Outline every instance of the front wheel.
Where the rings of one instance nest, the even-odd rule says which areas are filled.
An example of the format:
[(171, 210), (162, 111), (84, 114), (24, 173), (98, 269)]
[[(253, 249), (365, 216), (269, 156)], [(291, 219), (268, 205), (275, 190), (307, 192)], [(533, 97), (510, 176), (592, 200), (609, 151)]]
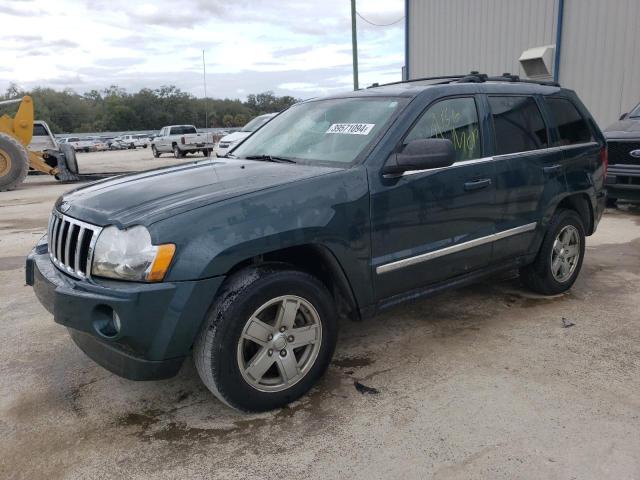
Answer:
[(160, 154), (157, 149), (155, 145), (152, 145), (151, 147), (152, 153), (155, 159), (160, 157)]
[(574, 210), (559, 210), (553, 217), (549, 225), (542, 244), (534, 263), (521, 269), (520, 273), (523, 283), (529, 288), (538, 293), (546, 295), (553, 295), (565, 292), (571, 288), (577, 278), (583, 262), (585, 247), (585, 229), (581, 218)]
[(325, 286), (316, 278), (306, 273), (278, 264), (272, 264), (244, 270), (229, 279), (212, 308), (194, 347), (194, 359), (197, 370), (203, 382), (215, 396), (231, 407), (246, 411), (265, 411), (284, 406), (306, 393), (327, 369), (334, 351), (337, 335), (336, 314), (333, 301)]

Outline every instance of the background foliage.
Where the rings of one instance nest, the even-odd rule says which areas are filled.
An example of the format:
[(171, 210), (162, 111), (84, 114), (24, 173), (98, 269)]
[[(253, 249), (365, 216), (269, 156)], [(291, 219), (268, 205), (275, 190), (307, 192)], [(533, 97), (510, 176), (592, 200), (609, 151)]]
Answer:
[[(175, 124), (193, 124), (197, 127), (240, 127), (257, 115), (281, 111), (299, 100), (289, 96), (275, 96), (271, 91), (248, 95), (246, 101), (234, 99), (197, 98), (171, 85), (153, 89), (143, 89), (135, 93), (129, 93), (115, 85), (101, 91), (92, 90), (81, 95), (71, 90), (57, 91), (50, 88), (36, 88), (29, 92), (21, 91), (17, 86), (9, 86), (3, 98), (10, 99), (29, 94), (34, 98), (36, 119), (46, 121), (54, 133), (118, 131), (157, 130), (166, 125)], [(15, 112), (15, 108), (5, 107), (0, 113), (7, 111)]]

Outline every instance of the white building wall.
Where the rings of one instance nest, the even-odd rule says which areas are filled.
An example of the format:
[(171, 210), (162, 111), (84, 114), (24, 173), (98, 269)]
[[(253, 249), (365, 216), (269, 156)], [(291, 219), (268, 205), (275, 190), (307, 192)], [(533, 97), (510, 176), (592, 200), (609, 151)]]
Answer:
[[(414, 78), (443, 74), (461, 74), (476, 70), (493, 75), (508, 72), (525, 76), (517, 60), (522, 52), (531, 47), (555, 44), (558, 0), (408, 0), (409, 14), (409, 77)], [(576, 91), (603, 128), (640, 101), (640, 0), (565, 0), (560, 75), (560, 84)]]
[(626, 113), (640, 101), (640, 0), (565, 0), (565, 5), (560, 72), (559, 80), (562, 85), (575, 90), (603, 128), (617, 120), (621, 113)]

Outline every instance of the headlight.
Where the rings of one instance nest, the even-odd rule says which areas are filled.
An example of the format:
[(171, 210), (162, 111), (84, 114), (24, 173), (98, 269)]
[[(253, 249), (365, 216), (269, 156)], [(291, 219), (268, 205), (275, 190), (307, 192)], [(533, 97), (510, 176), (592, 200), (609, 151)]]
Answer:
[(144, 226), (136, 226), (125, 230), (121, 230), (114, 226), (110, 226), (103, 229), (98, 238), (95, 247), (92, 266), (92, 274), (97, 276), (134, 281), (162, 281), (169, 267), (175, 251), (175, 245), (171, 244), (157, 245), (152, 245), (150, 234)]

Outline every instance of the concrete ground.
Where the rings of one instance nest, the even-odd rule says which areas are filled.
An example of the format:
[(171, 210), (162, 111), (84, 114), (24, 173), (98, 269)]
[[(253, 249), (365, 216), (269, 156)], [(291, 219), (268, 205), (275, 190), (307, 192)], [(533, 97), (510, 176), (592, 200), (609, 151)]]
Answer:
[[(115, 377), (85, 357), (24, 285), (24, 257), (45, 229), (54, 198), (70, 187), (43, 177), (33, 177), (19, 190), (0, 194), (0, 392), (0, 478), (202, 478), (249, 479), (268, 478), (605, 479), (640, 479), (640, 209), (629, 207), (607, 212), (596, 235), (589, 237), (583, 271), (570, 293), (552, 298), (534, 296), (522, 288), (511, 275), (402, 307), (365, 323), (343, 323), (336, 356), (326, 376), (310, 394), (288, 408), (260, 415), (245, 415), (226, 408), (204, 389), (190, 361), (173, 380), (137, 383)], [(172, 159), (150, 160), (148, 151), (86, 154), (80, 157), (81, 168), (138, 168), (172, 163)], [(353, 382), (357, 381), (378, 391), (361, 393)]]

